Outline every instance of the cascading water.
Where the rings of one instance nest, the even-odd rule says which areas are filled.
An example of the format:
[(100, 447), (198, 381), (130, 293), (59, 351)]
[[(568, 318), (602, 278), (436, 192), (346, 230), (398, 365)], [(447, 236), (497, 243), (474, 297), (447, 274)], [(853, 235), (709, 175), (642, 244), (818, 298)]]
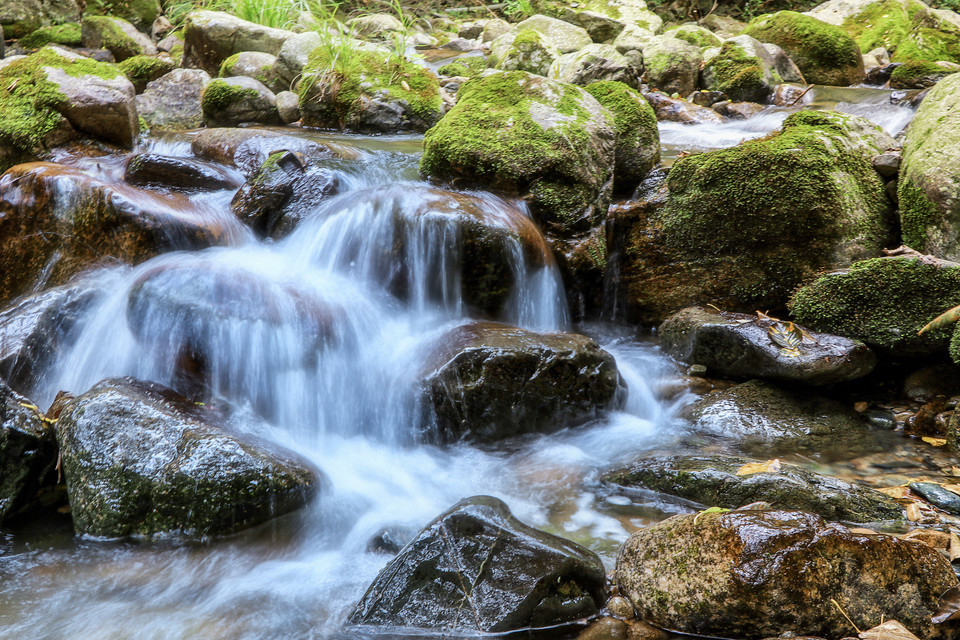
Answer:
[[(439, 336), (474, 316), (490, 317), (538, 331), (567, 330), (569, 321), (558, 274), (543, 239), (521, 206), (483, 193), (448, 193), (420, 183), (395, 181), (408, 177), (415, 157), (380, 152), (366, 153), (340, 176), (344, 193), (323, 202), (287, 239), (261, 242), (248, 235), (240, 245), (166, 254), (133, 268), (116, 268), (93, 275), (102, 294), (78, 325), (72, 343), (38, 381), (32, 397), (45, 406), (61, 388), (78, 394), (105, 377), (128, 375), (169, 385), (188, 395), (231, 406), (234, 425), (298, 451), (325, 473), (331, 489), (306, 510), (234, 538), (197, 546), (137, 545), (72, 539), (34, 550), (0, 567), (0, 637), (161, 639), (316, 638), (336, 634), (346, 614), (389, 557), (367, 550), (371, 540), (387, 531), (401, 539), (465, 496), (488, 493), (504, 499), (520, 519), (586, 543), (609, 560), (616, 547), (639, 522), (583, 489), (601, 468), (625, 460), (667, 435), (669, 415), (646, 385), (667, 364), (647, 347), (612, 337), (605, 338), (631, 388), (628, 409), (594, 425), (482, 450), (464, 445), (441, 448), (418, 443), (417, 433), (425, 420), (416, 392), (424, 361)], [(204, 199), (225, 208), (230, 191)], [(494, 257), (503, 268), (491, 272), (479, 268)]]

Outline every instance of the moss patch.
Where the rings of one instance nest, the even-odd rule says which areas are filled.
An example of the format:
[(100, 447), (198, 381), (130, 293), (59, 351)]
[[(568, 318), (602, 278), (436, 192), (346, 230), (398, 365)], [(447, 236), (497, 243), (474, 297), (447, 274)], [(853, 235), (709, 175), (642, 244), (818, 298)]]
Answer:
[(712, 79), (710, 90), (725, 92), (733, 101), (741, 101), (764, 102), (770, 90), (765, 81), (763, 69), (759, 60), (746, 54), (740, 45), (731, 41), (726, 41), (717, 56), (708, 63), (711, 69)]
[(655, 113), (647, 101), (637, 92), (624, 83), (613, 81), (600, 81), (589, 85), (584, 89), (613, 114), (615, 127), (617, 134), (615, 180), (615, 191), (621, 192), (632, 191), (659, 160), (659, 135)]
[(157, 79), (176, 68), (173, 61), (168, 58), (139, 55), (126, 59), (118, 65), (119, 70), (131, 80), (138, 94), (146, 88), (147, 83)]
[(259, 95), (256, 89), (234, 86), (221, 79), (215, 79), (206, 86), (201, 99), (201, 108), (206, 117), (216, 116), (235, 104), (247, 98), (254, 98)]
[(487, 62), (485, 58), (477, 56), (462, 57), (453, 62), (443, 66), (438, 69), (438, 75), (447, 77), (456, 76), (471, 77), (480, 73), (486, 68)]
[(43, 27), (34, 31), (28, 35), (20, 39), (19, 43), (21, 47), (28, 49), (36, 49), (48, 44), (59, 44), (69, 46), (80, 46), (81, 42), (81, 29), (79, 23), (68, 23), (60, 25)]
[(931, 86), (947, 75), (955, 74), (957, 69), (948, 69), (933, 62), (918, 60), (912, 60), (901, 65), (894, 70), (890, 78), (890, 87), (898, 89), (904, 89), (925, 88)]
[(157, 0), (86, 0), (85, 15), (107, 15), (119, 17), (130, 22), (141, 31), (148, 31), (153, 22), (160, 14), (160, 6)]

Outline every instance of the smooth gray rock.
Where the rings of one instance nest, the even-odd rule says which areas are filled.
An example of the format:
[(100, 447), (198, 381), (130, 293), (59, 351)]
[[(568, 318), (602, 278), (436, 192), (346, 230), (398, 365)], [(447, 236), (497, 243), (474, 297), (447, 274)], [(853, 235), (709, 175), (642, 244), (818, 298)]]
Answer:
[(138, 113), (153, 131), (194, 129), (203, 126), (203, 114), (201, 104), (201, 98), (204, 88), (211, 80), (210, 74), (198, 69), (177, 69), (148, 84), (146, 90), (136, 98)]

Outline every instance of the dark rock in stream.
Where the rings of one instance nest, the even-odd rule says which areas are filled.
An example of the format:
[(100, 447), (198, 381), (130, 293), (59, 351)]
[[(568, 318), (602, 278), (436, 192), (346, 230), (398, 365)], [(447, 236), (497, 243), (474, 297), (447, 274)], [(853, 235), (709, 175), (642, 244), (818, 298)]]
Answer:
[(179, 189), (226, 189), (235, 188), (241, 184), (239, 177), (208, 163), (187, 158), (166, 156), (153, 153), (142, 153), (131, 156), (125, 171), (125, 180), (130, 184), (141, 186), (158, 186)]
[(677, 516), (634, 533), (619, 551), (614, 582), (637, 610), (638, 617), (660, 627), (696, 635), (757, 639), (789, 632), (793, 635), (838, 638), (854, 635), (853, 625), (866, 629), (884, 619), (898, 620), (921, 639), (958, 638), (955, 624), (931, 625), (931, 615), (937, 610), (939, 597), (958, 583), (950, 564), (939, 552), (922, 543), (888, 536), (854, 533), (841, 525), (827, 523), (818, 516), (802, 512), (742, 510), (723, 513), (706, 512)]
[(443, 337), (428, 365), (424, 381), (424, 400), (435, 412), (438, 432), (427, 436), (446, 442), (465, 440), (487, 442), (522, 434), (556, 430), (566, 426), (586, 422), (622, 405), (626, 397), (626, 387), (617, 369), (614, 358), (591, 339), (577, 334), (541, 334), (500, 324), (476, 322), (458, 327)]
[(903, 513), (898, 504), (882, 493), (792, 465), (782, 464), (778, 470), (737, 475), (744, 465), (758, 461), (729, 456), (658, 456), (639, 460), (628, 467), (608, 473), (602, 481), (630, 490), (645, 489), (693, 501), (705, 507), (737, 508), (755, 502), (766, 502), (776, 509), (794, 509), (815, 513), (827, 519), (861, 523), (903, 519)]
[(318, 160), (345, 156), (346, 150), (340, 147), (336, 150), (303, 137), (291, 135), (267, 129), (245, 128), (215, 128), (202, 131), (193, 140), (191, 145), (192, 151), (198, 158), (236, 167), (248, 178), (254, 175), (272, 154), (282, 151), (287, 151), (302, 155), (307, 160)]
[(769, 332), (774, 325), (783, 327), (787, 324), (759, 318), (755, 315), (721, 312), (705, 307), (690, 307), (671, 316), (660, 325), (661, 345), (667, 353), (688, 364), (706, 365), (713, 375), (740, 377), (757, 377), (800, 382), (813, 385), (824, 385), (856, 379), (869, 374), (876, 364), (876, 358), (871, 350), (859, 341), (823, 333), (811, 333), (797, 328), (804, 333), (796, 354), (788, 354), (772, 341)]
[(55, 428), (76, 532), (106, 537), (168, 533), (202, 536), (226, 534), (251, 527), (304, 506), (323, 482), (319, 472), (293, 452), (231, 429), (219, 413), (195, 403), (160, 385), (127, 378), (105, 380), (66, 405)]
[(944, 488), (938, 484), (926, 482), (915, 482), (909, 484), (909, 489), (921, 496), (935, 506), (949, 513), (960, 515), (960, 495)]
[(52, 427), (43, 421), (43, 414), (30, 400), (14, 391), (0, 379), (0, 525), (25, 511), (36, 506), (38, 499), (43, 499), (47, 489), (56, 484), (57, 447)]
[(424, 528), (377, 577), (348, 619), (351, 624), (413, 628), (447, 632), (494, 633), (558, 625), (594, 615), (604, 603), (604, 567), (596, 555), (577, 544), (525, 525), (514, 518), (505, 504), (496, 498), (481, 496), (463, 500)]

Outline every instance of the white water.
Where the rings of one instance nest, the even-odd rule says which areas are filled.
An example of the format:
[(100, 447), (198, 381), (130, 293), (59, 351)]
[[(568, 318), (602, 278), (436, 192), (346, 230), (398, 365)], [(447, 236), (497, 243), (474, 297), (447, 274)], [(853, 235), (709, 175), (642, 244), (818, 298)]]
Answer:
[[(0, 638), (95, 640), (256, 639), (324, 638), (337, 634), (343, 619), (389, 557), (367, 551), (369, 540), (386, 528), (410, 535), (464, 496), (488, 494), (503, 498), (520, 519), (590, 545), (609, 562), (616, 547), (640, 521), (623, 517), (585, 489), (600, 471), (670, 437), (670, 415), (648, 386), (670, 366), (649, 346), (609, 335), (604, 337), (630, 387), (627, 409), (593, 425), (491, 448), (456, 446), (443, 449), (423, 444), (417, 429), (425, 420), (414, 390), (431, 342), (468, 317), (458, 276), (461, 207), (478, 207), (492, 225), (512, 229), (523, 223), (524, 209), (486, 194), (473, 194), (457, 207), (417, 182), (371, 188), (385, 179), (408, 175), (411, 161), (396, 154), (370, 153), (343, 176), (350, 192), (325, 202), (288, 238), (279, 242), (248, 241), (240, 246), (166, 254), (139, 266), (101, 273), (105, 293), (87, 316), (78, 338), (38, 384), (33, 399), (45, 406), (61, 388), (80, 393), (104, 377), (130, 375), (185, 389), (177, 364), (182, 353), (200, 353), (213, 402), (233, 405), (235, 425), (293, 449), (313, 462), (329, 479), (330, 489), (305, 510), (246, 534), (201, 545), (63, 540), (27, 550), (14, 538), (0, 557)], [(500, 320), (539, 330), (567, 330), (569, 322), (557, 271), (547, 254), (531, 263), (518, 244), (507, 251), (515, 284)], [(394, 297), (389, 286), (398, 277), (384, 260), (383, 248), (399, 237), (406, 248), (404, 297)]]

